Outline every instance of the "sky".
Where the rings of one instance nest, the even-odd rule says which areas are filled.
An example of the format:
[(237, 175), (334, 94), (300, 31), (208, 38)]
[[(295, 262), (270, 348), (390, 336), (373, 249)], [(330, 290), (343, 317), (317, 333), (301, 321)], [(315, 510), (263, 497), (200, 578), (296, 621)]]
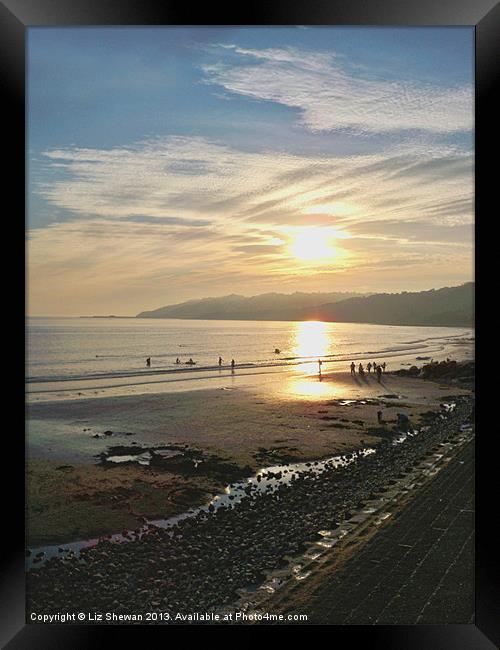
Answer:
[(28, 308), (29, 315), (128, 315), (187, 300), (234, 293), (252, 295), (269, 292), (319, 291), (398, 292), (453, 286), (473, 279), (474, 85), (473, 28), (297, 27), (249, 28), (175, 27), (127, 28), (28, 28), (27, 114), (28, 212), (27, 222)]

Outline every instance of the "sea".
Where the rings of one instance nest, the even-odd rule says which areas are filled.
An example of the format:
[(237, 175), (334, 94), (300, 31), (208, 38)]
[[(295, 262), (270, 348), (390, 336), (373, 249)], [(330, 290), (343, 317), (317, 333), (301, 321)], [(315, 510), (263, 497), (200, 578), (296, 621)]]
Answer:
[[(222, 369), (229, 368), (233, 358), (236, 370), (244, 368), (254, 370), (292, 366), (316, 367), (318, 358), (322, 359), (326, 370), (347, 370), (351, 362), (386, 362), (388, 369), (422, 363), (432, 359), (472, 357), (474, 331), (469, 328), (398, 326), (350, 323), (204, 320), (120, 318), (68, 318), (30, 317), (27, 322), (26, 384), (62, 383), (84, 380), (132, 382), (167, 376), (172, 379), (190, 372), (200, 376), (218, 369), (218, 359), (222, 356)], [(146, 358), (151, 358), (151, 366), (146, 365)]]

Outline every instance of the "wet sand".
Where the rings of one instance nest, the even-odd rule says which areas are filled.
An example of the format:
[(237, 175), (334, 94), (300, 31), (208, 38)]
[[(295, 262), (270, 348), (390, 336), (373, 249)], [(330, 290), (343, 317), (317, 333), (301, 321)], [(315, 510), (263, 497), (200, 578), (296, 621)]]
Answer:
[[(247, 380), (212, 389), (38, 403), (29, 405), (28, 444), (28, 536), (30, 545), (67, 542), (139, 527), (145, 520), (158, 519), (183, 512), (193, 505), (200, 505), (222, 490), (226, 484), (271, 465), (320, 459), (378, 444), (385, 439), (395, 423), (398, 411), (406, 412), (412, 421), (419, 421), (423, 414), (437, 410), (447, 395), (467, 395), (470, 391), (433, 382), (390, 374), (383, 375), (381, 384), (370, 374), (363, 379), (346, 373), (323, 374), (320, 382), (317, 375), (288, 373), (249, 385)], [(378, 410), (383, 410), (384, 425), (377, 422)], [(147, 464), (137, 462), (144, 453), (149, 454)], [(128, 461), (111, 463), (108, 458)]]
[(68, 465), (52, 460), (38, 459), (29, 459), (26, 475), (27, 499), (27, 540), (29, 546), (40, 546), (88, 539), (138, 528), (147, 520), (159, 519), (186, 511), (193, 503), (204, 502), (224, 487), (222, 482), (206, 476), (189, 477), (169, 472), (149, 470), (133, 464), (113, 467), (109, 470), (97, 465)]

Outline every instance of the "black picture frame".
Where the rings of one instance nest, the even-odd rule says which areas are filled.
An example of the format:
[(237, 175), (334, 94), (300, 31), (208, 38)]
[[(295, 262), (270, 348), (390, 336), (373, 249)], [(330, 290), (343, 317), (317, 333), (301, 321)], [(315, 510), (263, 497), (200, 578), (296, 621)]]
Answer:
[[(500, 4), (495, 0), (317, 0), (299, 3), (291, 1), (255, 2), (234, 7), (206, 5), (194, 8), (186, 3), (146, 0), (4, 0), (0, 4), (0, 40), (2, 52), (2, 83), (8, 100), (3, 104), (4, 124), (11, 139), (5, 194), (13, 199), (11, 215), (15, 240), (20, 242), (21, 253), (7, 275), (24, 278), (24, 221), (22, 215), (25, 205), (25, 118), (24, 95), (26, 29), (31, 26), (98, 25), (335, 25), (436, 26), (470, 25), (475, 27), (476, 41), (476, 250), (484, 245), (491, 207), (496, 205), (496, 185), (488, 163), (496, 154), (495, 136), (498, 107), (493, 100), (495, 81), (500, 78), (498, 43), (500, 35)], [(488, 439), (488, 453), (477, 443), (476, 468), (477, 537), (476, 548), (476, 624), (471, 625), (336, 627), (334, 636), (329, 632), (332, 643), (349, 643), (371, 648), (480, 650), (497, 647), (500, 643), (500, 584), (498, 566), (498, 541), (491, 527), (497, 517), (489, 496), (496, 493), (496, 441)], [(4, 535), (6, 549), (1, 557), (0, 598), (0, 643), (7, 649), (80, 648), (100, 647), (124, 636), (132, 643), (160, 633), (163, 645), (169, 641), (172, 628), (128, 626), (83, 626), (26, 624), (24, 588), (24, 438), (18, 434), (9, 440), (9, 464), (12, 470), (3, 491), (5, 519), (9, 524), (8, 535)], [(476, 423), (479, 432), (487, 403), (484, 374), (486, 364), (482, 351), (481, 297), (476, 296), (476, 322), (479, 316), (480, 334), (476, 343), (477, 383)], [(9, 407), (15, 416), (14, 421), (24, 420), (24, 375), (18, 361), (11, 365), (13, 395)], [(483, 262), (488, 253), (482, 248), (481, 261), (476, 253), (476, 286), (488, 272)], [(21, 320), (24, 315), (22, 292), (25, 286), (18, 286), (17, 299), (9, 303)], [(203, 628), (207, 634), (216, 629), (229, 633), (242, 629), (212, 626)], [(24, 328), (24, 321), (18, 327), (18, 337)]]

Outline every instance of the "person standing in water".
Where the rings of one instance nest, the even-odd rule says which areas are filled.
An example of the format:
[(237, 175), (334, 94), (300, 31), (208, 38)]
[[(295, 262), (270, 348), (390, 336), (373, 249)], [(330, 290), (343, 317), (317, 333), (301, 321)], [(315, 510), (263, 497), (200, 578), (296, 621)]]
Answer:
[(351, 374), (355, 374), (355, 364), (356, 363), (352, 362), (350, 367), (351, 373)]
[(231, 368), (233, 372), (235, 367), (235, 362), (233, 358), (231, 361)]
[(218, 363), (219, 367), (223, 366), (222, 365), (222, 361), (223, 361), (221, 356), (219, 356)]
[(321, 375), (321, 368), (323, 361), (320, 359), (318, 359), (319, 373), (320, 377)]
[(371, 373), (372, 364), (369, 362), (367, 365), (367, 369), (369, 374)]
[(382, 367), (384, 374), (386, 370), (386, 363), (384, 360), (384, 362), (381, 367)]
[(362, 364), (360, 363), (358, 368), (358, 372), (360, 375), (364, 375), (364, 369)]
[(149, 367), (151, 366), (151, 359), (149, 356), (146, 360), (146, 366)]
[(379, 364), (377, 367), (377, 378), (379, 383), (381, 382), (382, 368), (381, 364), (380, 366)]

